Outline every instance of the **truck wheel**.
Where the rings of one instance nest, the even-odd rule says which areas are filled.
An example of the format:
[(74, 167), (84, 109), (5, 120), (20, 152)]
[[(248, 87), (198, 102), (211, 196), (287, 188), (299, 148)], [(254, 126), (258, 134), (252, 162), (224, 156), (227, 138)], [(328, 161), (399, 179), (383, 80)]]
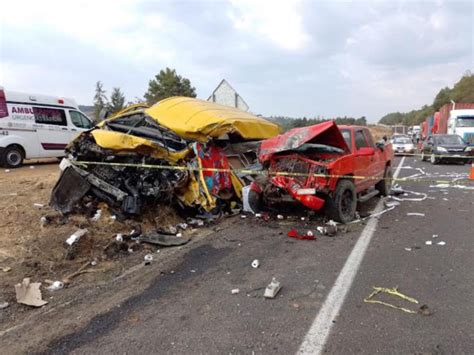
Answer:
[(385, 169), (383, 179), (375, 185), (375, 188), (379, 191), (382, 196), (386, 196), (389, 194), (391, 185), (392, 183), (392, 171), (391, 166), (387, 166)]
[(435, 165), (438, 164), (439, 160), (438, 159), (433, 152), (430, 157), (430, 160), (431, 164)]
[(357, 201), (356, 196), (354, 183), (349, 180), (340, 180), (337, 185), (333, 198), (329, 198), (326, 202), (326, 213), (327, 217), (334, 220), (342, 223), (346, 223), (351, 221), (354, 219), (357, 205)]
[(3, 154), (0, 160), (5, 167), (10, 168), (16, 168), (20, 167), (23, 163), (24, 155), (23, 150), (18, 146), (13, 145), (8, 147), (4, 149)]

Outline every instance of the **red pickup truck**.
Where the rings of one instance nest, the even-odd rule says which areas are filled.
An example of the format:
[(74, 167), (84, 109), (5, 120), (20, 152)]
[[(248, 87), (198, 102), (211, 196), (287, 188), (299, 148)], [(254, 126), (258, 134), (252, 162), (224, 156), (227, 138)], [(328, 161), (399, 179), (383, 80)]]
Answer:
[(378, 194), (387, 195), (391, 184), (393, 153), (391, 144), (375, 143), (371, 134), (367, 127), (359, 126), (337, 126), (334, 122), (328, 121), (317, 125), (293, 129), (276, 137), (263, 141), (260, 148), (259, 159), (268, 174), (257, 179), (252, 183), (250, 190), (253, 197), (249, 198), (252, 209), (258, 209), (262, 204), (266, 206), (283, 202), (297, 202), (313, 210), (324, 210), (329, 218), (344, 223), (354, 220), (358, 201), (365, 201)]

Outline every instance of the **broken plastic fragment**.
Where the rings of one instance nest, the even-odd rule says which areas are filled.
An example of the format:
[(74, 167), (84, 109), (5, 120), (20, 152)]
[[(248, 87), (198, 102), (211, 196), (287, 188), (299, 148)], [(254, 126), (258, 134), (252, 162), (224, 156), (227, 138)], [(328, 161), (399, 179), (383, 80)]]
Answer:
[(88, 231), (87, 229), (79, 229), (69, 237), (66, 241), (67, 245), (71, 245), (78, 241), (81, 237), (85, 235)]
[(283, 220), (284, 218), (284, 216), (280, 214), (278, 214), (277, 217), (278, 220)]
[(64, 283), (60, 281), (53, 281), (50, 286), (47, 287), (48, 290), (53, 291), (59, 290), (64, 288)]
[(41, 292), (40, 289), (41, 283), (37, 282), (38, 283), (30, 283), (30, 278), (24, 278), (22, 282), (15, 285), (16, 299), (18, 303), (26, 304), (27, 305), (37, 307), (41, 307), (49, 302), (42, 300)]
[(92, 218), (92, 222), (93, 221), (95, 222), (99, 220), (102, 214), (102, 210), (100, 209), (98, 209), (95, 214)]
[(40, 209), (44, 207), (44, 204), (38, 203), (34, 203), (33, 206)]
[(116, 241), (119, 242), (123, 242), (123, 234), (119, 233), (118, 233), (115, 238)]
[(446, 245), (446, 242), (442, 241), (438, 242), (435, 244), (442, 246)]
[(423, 217), (426, 215), (423, 213), (419, 213), (413, 212), (415, 213), (407, 213), (407, 216), (418, 216)]
[(144, 257), (144, 259), (145, 265), (149, 265), (153, 260), (153, 255), (149, 254), (146, 254)]
[(298, 234), (298, 232), (294, 229), (293, 229), (288, 232), (288, 237), (289, 237), (301, 240), (314, 240), (317, 238), (313, 235), (314, 236), (302, 235)]
[(432, 237), (433, 238), (438, 238), (438, 235), (437, 234), (433, 234)]
[(7, 302), (1, 302), (0, 305), (0, 309), (4, 309), (8, 307), (9, 305), (9, 303)]
[(267, 298), (275, 298), (275, 297), (280, 290), (281, 288), (280, 282), (278, 282), (274, 277), (271, 282), (266, 288), (264, 293), (264, 297)]
[(426, 243), (424, 244), (428, 245), (432, 245), (432, 241), (430, 240), (424, 242)]
[(237, 289), (232, 289), (231, 292), (231, 294), (238, 294), (240, 291), (240, 289), (236, 288)]
[(253, 268), (258, 268), (260, 264), (258, 259), (254, 259), (256, 260), (253, 260), (251, 265), (252, 265)]

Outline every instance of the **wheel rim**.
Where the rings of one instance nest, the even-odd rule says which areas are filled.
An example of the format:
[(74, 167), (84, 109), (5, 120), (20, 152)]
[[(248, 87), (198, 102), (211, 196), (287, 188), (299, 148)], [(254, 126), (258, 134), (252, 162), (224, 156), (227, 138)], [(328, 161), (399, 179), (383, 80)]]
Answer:
[(341, 197), (341, 213), (346, 217), (350, 215), (352, 211), (353, 194), (352, 193), (350, 190), (345, 190)]
[(17, 151), (9, 151), (6, 158), (8, 164), (12, 166), (16, 166), (20, 164), (21, 160), (21, 153), (20, 153)]

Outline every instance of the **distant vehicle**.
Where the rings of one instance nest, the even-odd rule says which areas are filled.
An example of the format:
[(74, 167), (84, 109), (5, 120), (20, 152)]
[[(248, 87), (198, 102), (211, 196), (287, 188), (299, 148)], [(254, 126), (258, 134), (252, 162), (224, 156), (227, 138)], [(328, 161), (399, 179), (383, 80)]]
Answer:
[[(258, 204), (268, 205), (282, 203), (296, 203), (316, 211), (324, 209), (328, 217), (339, 222), (346, 223), (355, 218), (357, 202), (365, 201), (378, 194), (386, 196), (389, 192), (392, 174), (391, 169), (393, 154), (391, 145), (380, 142), (375, 143), (369, 130), (362, 126), (339, 126), (330, 121), (303, 128), (296, 128), (276, 137), (265, 140), (261, 144), (259, 159), (263, 166), (268, 169), (268, 177), (252, 182), (250, 189), (254, 198), (250, 203), (253, 210), (258, 210)], [(289, 176), (281, 175), (282, 171)]]
[(411, 154), (415, 152), (415, 146), (410, 138), (401, 136), (398, 136), (393, 139), (392, 144), (393, 151), (395, 155), (406, 154)]
[(10, 168), (16, 168), (21, 166), (24, 159), (50, 158), (64, 156), (64, 150), (67, 144), (80, 133), (93, 127), (92, 121), (79, 110), (78, 106), (74, 100), (52, 96), (6, 91), (0, 86), (0, 165)]
[(393, 143), (395, 139), (400, 138), (408, 138), (409, 140), (409, 136), (406, 134), (393, 134), (390, 139), (390, 143)]
[(474, 158), (474, 147), (468, 145), (462, 138), (457, 135), (451, 134), (437, 134), (429, 137), (423, 144), (421, 152), (421, 160), (425, 161), (429, 159), (432, 164), (437, 164), (441, 162), (456, 162), (464, 164), (473, 161), (468, 157)]
[(474, 103), (458, 103), (452, 102), (441, 107), (438, 113), (436, 112), (433, 118), (433, 123), (431, 133), (434, 134), (455, 134), (459, 136), (470, 145), (474, 145)]

